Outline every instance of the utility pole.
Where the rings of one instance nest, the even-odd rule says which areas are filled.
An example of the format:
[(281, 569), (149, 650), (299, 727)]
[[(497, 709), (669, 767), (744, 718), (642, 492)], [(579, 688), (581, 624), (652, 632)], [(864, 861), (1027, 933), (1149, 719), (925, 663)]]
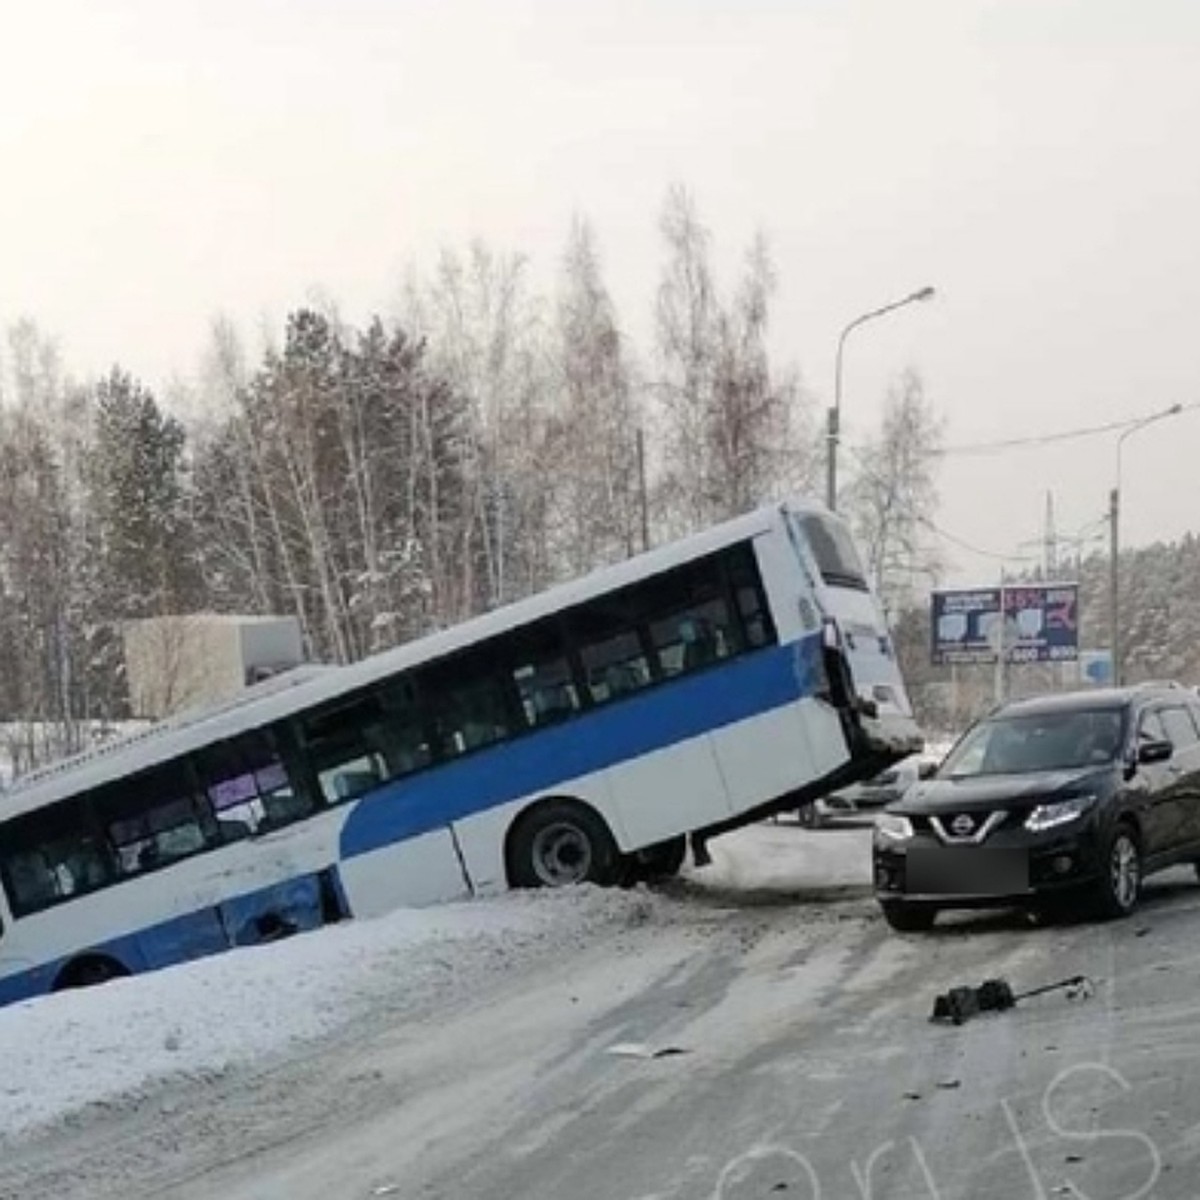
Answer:
[(995, 665), (994, 696), (996, 704), (1002, 704), (1006, 697), (1007, 683), (1008, 632), (1006, 622), (1006, 580), (1004, 568), (1001, 567), (998, 597), (999, 603), (998, 618), (996, 624), (995, 648), (996, 656)]
[[(1056, 528), (1053, 491), (1047, 489), (1046, 498), (1044, 528), (1044, 545), (1043, 582), (1057, 582), (1058, 566), (1058, 539)], [(1064, 665), (1060, 663), (1051, 663), (1049, 669), (1051, 686), (1054, 691), (1063, 691)]]
[(1110, 650), (1112, 657), (1112, 681), (1117, 687), (1123, 684), (1122, 655), (1120, 640), (1119, 538), (1120, 499), (1123, 445), (1127, 439), (1152, 424), (1183, 412), (1183, 404), (1177, 403), (1165, 409), (1150, 415), (1127, 428), (1117, 439), (1115, 483), (1110, 493), (1109, 517), (1110, 523)]
[(1113, 487), (1110, 492), (1109, 516), (1110, 532), (1109, 607), (1110, 630), (1109, 641), (1112, 660), (1111, 673), (1113, 685), (1120, 686), (1122, 681), (1120, 637), (1119, 593), (1119, 487)]
[(1054, 500), (1053, 492), (1048, 490), (1046, 494), (1046, 499), (1044, 529), (1044, 557), (1043, 568), (1046, 582), (1055, 582), (1058, 569), (1058, 538), (1056, 530)]
[(641, 548), (643, 552), (649, 550), (650, 546), (647, 477), (645, 455), (645, 441), (643, 428), (639, 427), (636, 432), (636, 452), (638, 476), (641, 534)]
[(935, 288), (927, 286), (901, 299), (860, 315), (843, 328), (839, 337), (835, 361), (834, 404), (827, 411), (826, 505), (832, 511), (837, 509), (837, 454), (840, 434), (843, 358), (846, 339), (853, 330), (866, 323), (914, 303), (927, 302), (935, 297)]

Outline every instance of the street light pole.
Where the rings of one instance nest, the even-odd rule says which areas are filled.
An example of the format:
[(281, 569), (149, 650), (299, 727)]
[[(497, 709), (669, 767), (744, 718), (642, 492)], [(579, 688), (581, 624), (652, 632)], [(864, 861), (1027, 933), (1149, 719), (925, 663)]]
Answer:
[(860, 315), (843, 328), (838, 340), (835, 364), (834, 403), (827, 411), (827, 463), (826, 502), (829, 510), (837, 510), (837, 448), (839, 443), (844, 346), (849, 334), (861, 325), (913, 303), (926, 301), (935, 297), (935, 288), (927, 286), (901, 299)]
[(1109, 601), (1110, 635), (1110, 652), (1112, 656), (1112, 675), (1114, 684), (1119, 687), (1123, 681), (1120, 617), (1119, 556), (1119, 522), (1120, 518), (1122, 454), (1124, 443), (1128, 438), (1152, 424), (1180, 413), (1184, 407), (1177, 403), (1135, 423), (1121, 433), (1117, 440), (1115, 482), (1109, 496), (1110, 550)]

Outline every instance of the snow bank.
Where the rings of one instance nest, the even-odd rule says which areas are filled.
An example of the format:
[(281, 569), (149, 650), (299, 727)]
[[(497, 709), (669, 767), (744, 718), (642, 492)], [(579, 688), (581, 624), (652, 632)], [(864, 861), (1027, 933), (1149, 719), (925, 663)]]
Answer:
[(793, 821), (781, 821), (777, 824), (765, 822), (710, 841), (711, 866), (687, 872), (691, 881), (700, 888), (753, 891), (786, 891), (818, 898), (823, 890), (833, 899), (849, 890), (867, 889), (872, 881), (871, 824), (806, 830)]
[(506, 972), (545, 953), (578, 949), (587, 939), (611, 928), (643, 923), (665, 901), (642, 892), (615, 892), (583, 887), (564, 892), (509, 895), (493, 900), (398, 912), (374, 920), (350, 922), (267, 946), (248, 948), (83, 991), (62, 993), (0, 1010), (0, 1130), (9, 1135), (46, 1124), (87, 1105), (129, 1097), (174, 1076), (210, 1078), (234, 1066), (255, 1063), (359, 1021), (409, 1012), (476, 992)]
[(736, 906), (738, 894), (774, 889), (816, 900), (866, 892), (870, 879), (869, 828), (806, 830), (783, 823), (754, 826), (712, 841), (713, 865), (690, 872), (681, 892), (671, 896), (590, 888), (505, 895), (496, 899), (397, 912), (372, 920), (354, 921), (266, 946), (241, 949), (174, 968), (0, 1009), (0, 1134), (19, 1135), (65, 1118), (88, 1105), (134, 1102), (173, 1078), (210, 1079), (232, 1069), (275, 1061), (322, 1037), (469, 999), (486, 998), (505, 976), (545, 962), (578, 955), (600, 939), (633, 926), (687, 922), (688, 894), (711, 892)]

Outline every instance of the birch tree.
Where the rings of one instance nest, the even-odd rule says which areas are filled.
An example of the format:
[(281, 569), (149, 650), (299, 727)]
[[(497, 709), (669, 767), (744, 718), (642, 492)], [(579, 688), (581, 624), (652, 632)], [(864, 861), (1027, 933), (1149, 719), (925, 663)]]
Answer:
[(919, 374), (909, 369), (892, 385), (887, 398), (880, 432), (857, 453), (857, 467), (847, 500), (847, 508), (865, 554), (868, 569), (889, 611), (895, 613), (911, 601), (915, 591), (937, 573), (939, 562), (928, 531), (938, 503), (936, 476), (944, 424), (927, 398)]
[(657, 345), (661, 376), (656, 389), (662, 407), (664, 472), (662, 478), (663, 498), (671, 525), (679, 532), (746, 511), (809, 478), (813, 453), (806, 443), (802, 397), (795, 375), (775, 376), (767, 347), (770, 305), (777, 284), (764, 237), (756, 237), (747, 253), (744, 278), (732, 300), (725, 304), (719, 295), (710, 260), (710, 237), (685, 189), (670, 189), (660, 224), (667, 256), (656, 304)]
[(470, 523), (460, 530), (465, 603), (472, 610), (497, 604), (545, 585), (552, 575), (547, 502), (547, 438), (549, 433), (550, 363), (540, 307), (527, 288), (525, 259), (516, 255), (499, 255), (477, 241), (465, 256), (444, 251), (433, 279), (410, 303), (422, 332), (428, 335), (435, 368), (468, 403), (471, 417), (462, 430)]
[(662, 410), (662, 456), (665, 465), (659, 482), (660, 500), (671, 532), (697, 528), (709, 520), (707, 497), (712, 496), (707, 448), (707, 416), (712, 400), (716, 345), (720, 314), (710, 259), (710, 235), (698, 217), (691, 194), (675, 185), (669, 191), (658, 225), (667, 256), (655, 301), (656, 333), (660, 377), (654, 389)]
[(557, 560), (565, 574), (574, 575), (633, 553), (640, 547), (641, 501), (638, 462), (638, 437), (642, 419), (634, 393), (628, 347), (618, 327), (616, 313), (602, 277), (599, 256), (591, 227), (579, 218), (573, 224), (562, 263), (557, 310), (557, 352), (559, 376), (559, 396), (551, 436), (553, 445), (549, 460), (557, 465), (547, 489), (555, 495)]

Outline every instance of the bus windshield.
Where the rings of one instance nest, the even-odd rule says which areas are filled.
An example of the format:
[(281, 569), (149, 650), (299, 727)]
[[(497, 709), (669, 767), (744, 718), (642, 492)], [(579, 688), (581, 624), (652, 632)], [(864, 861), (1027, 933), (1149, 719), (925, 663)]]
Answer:
[(809, 514), (800, 518), (800, 522), (824, 582), (832, 586), (844, 586), (867, 591), (868, 585), (864, 568), (848, 531), (840, 521), (820, 514)]

